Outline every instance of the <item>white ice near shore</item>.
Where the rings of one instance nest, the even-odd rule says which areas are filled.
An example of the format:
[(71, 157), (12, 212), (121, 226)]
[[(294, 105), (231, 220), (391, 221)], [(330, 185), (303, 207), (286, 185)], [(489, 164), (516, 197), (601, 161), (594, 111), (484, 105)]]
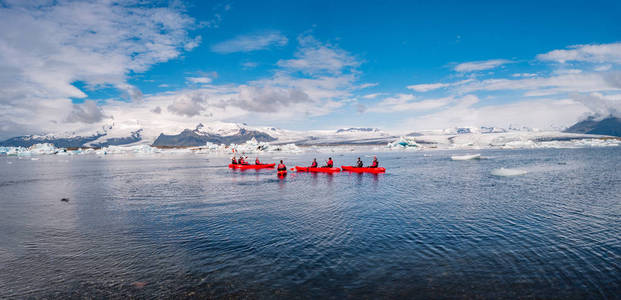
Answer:
[(227, 145), (208, 143), (204, 146), (196, 147), (174, 148), (159, 148), (143, 144), (124, 146), (109, 146), (98, 149), (86, 148), (82, 148), (74, 150), (69, 150), (62, 148), (57, 148), (52, 144), (47, 143), (41, 144), (36, 144), (30, 147), (0, 147), (0, 155), (15, 156), (49, 155), (53, 154), (60, 155), (70, 155), (93, 154), (101, 155), (118, 154), (147, 154), (165, 153), (169, 154), (180, 153), (219, 154), (229, 154), (233, 153), (233, 148), (237, 154), (248, 154), (270, 152), (274, 152), (297, 153), (302, 151), (299, 147), (294, 144), (275, 145), (265, 142), (257, 142), (254, 138), (244, 143)]
[(193, 151), (200, 153), (230, 153), (247, 154), (269, 152), (278, 152), (297, 153), (302, 151), (299, 147), (294, 144), (274, 145), (267, 142), (259, 142), (253, 138), (241, 144), (233, 144), (229, 145), (208, 143), (204, 146), (194, 148)]
[(525, 149), (548, 148), (573, 148), (617, 146), (621, 145), (621, 140), (604, 136), (577, 134), (554, 132), (538, 132), (530, 131), (528, 132), (473, 133), (459, 134), (432, 134), (416, 136), (404, 136), (386, 145), (386, 149), (395, 150), (428, 149), (443, 149), (447, 150), (460, 149)]
[(518, 169), (504, 168), (498, 168), (500, 169), (495, 169), (491, 171), (492, 175), (505, 177), (512, 176), (516, 176), (523, 175), (529, 173), (525, 170)]
[(0, 155), (17, 156), (47, 155), (53, 154), (57, 154), (61, 152), (66, 152), (66, 150), (62, 148), (56, 148), (53, 144), (47, 143), (43, 143), (39, 144), (36, 144), (29, 147), (0, 147)]

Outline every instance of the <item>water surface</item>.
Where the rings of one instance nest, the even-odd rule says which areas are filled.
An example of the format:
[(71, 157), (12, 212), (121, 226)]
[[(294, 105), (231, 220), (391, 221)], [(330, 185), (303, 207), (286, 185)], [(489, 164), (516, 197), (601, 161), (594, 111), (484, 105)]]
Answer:
[[(277, 178), (274, 170), (238, 171), (227, 169), (228, 159), (202, 155), (180, 154), (85, 156), (66, 157), (43, 156), (37, 161), (0, 156), (0, 298), (48, 297), (160, 297), (341, 298), (345, 297), (472, 298), (617, 298), (621, 289), (621, 147), (597, 149), (537, 150), (482, 150), (483, 160), (451, 161), (450, 156), (468, 153), (443, 151), (380, 153), (380, 163), (389, 170), (386, 174), (312, 174), (291, 172), (283, 181)], [(314, 156), (321, 162), (327, 154), (267, 154), (262, 160), (269, 161), (284, 158), (288, 166), (309, 164)], [(369, 162), (373, 153), (350, 153), (343, 155), (331, 154), (338, 164), (352, 164), (358, 156)], [(507, 177), (492, 175), (492, 171), (503, 167), (528, 171), (523, 175)]]

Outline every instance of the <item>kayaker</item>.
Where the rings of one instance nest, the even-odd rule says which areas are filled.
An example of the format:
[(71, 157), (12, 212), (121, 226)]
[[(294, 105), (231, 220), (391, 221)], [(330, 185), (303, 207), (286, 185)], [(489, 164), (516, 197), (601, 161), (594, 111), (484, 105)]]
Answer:
[(238, 164), (238, 163), (235, 156), (233, 156), (231, 164), (232, 163), (234, 165)]
[(255, 160), (255, 164), (258, 165), (262, 165), (262, 164), (259, 159), (258, 156)]
[(318, 162), (317, 164), (316, 158), (314, 158), (312, 163), (310, 167), (311, 168), (317, 168), (318, 166)]
[(287, 169), (284, 163), (283, 164), (283, 160), (280, 160), (280, 162), (277, 168), (278, 171), (286, 171)]
[(379, 165), (378, 161), (376, 156), (375, 155), (372, 163), (369, 167), (372, 168), (377, 168)]
[(362, 162), (360, 157), (359, 156), (356, 164), (356, 167), (361, 168), (363, 167), (363, 162)]
[(248, 165), (249, 164), (245, 161), (244, 157), (240, 157), (239, 162), (238, 160), (238, 164), (244, 165)]
[(325, 166), (322, 167), (326, 168), (332, 168), (333, 166), (333, 161), (331, 157), (330, 156), (328, 161), (327, 161)]

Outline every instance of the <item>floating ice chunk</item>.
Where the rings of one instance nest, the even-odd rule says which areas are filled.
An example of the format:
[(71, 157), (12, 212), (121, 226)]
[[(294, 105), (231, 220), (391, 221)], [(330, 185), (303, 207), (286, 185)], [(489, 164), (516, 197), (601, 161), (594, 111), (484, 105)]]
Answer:
[(40, 155), (41, 154), (54, 154), (58, 153), (60, 149), (56, 148), (53, 144), (49, 143), (43, 143), (41, 144), (35, 144), (28, 148), (31, 153), (34, 154)]
[(393, 142), (388, 143), (385, 148), (394, 149), (415, 149), (420, 148), (420, 146), (413, 137), (402, 136), (397, 140)]
[(495, 169), (491, 171), (491, 174), (497, 176), (514, 176), (523, 175), (527, 173), (529, 173), (525, 170), (518, 169), (502, 168), (498, 168), (500, 169)]
[(288, 144), (280, 145), (272, 145), (267, 142), (259, 142), (254, 138), (251, 139), (242, 144), (232, 144), (228, 147), (231, 149), (235, 149), (236, 152), (249, 154), (249, 153), (272, 152), (285, 152), (294, 153), (301, 152), (301, 149), (296, 145), (292, 143)]
[(481, 158), (481, 154), (473, 154), (471, 155), (453, 156), (451, 156), (451, 160), (458, 161), (470, 160), (479, 159)]

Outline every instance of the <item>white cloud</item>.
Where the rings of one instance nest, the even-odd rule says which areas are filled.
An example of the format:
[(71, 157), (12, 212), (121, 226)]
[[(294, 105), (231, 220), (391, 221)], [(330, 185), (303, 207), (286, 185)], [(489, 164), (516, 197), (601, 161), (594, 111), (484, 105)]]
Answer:
[(91, 100), (87, 100), (83, 103), (77, 104), (73, 104), (73, 109), (69, 115), (66, 121), (70, 123), (79, 122), (86, 123), (90, 124), (99, 122), (106, 117), (101, 107), (99, 107), (95, 101)]
[(361, 84), (356, 87), (358, 89), (363, 89), (371, 87), (374, 87), (379, 85), (379, 83), (363, 83), (365, 84)]
[(493, 59), (491, 60), (479, 61), (467, 62), (459, 64), (454, 68), (455, 71), (465, 73), (476, 71), (480, 71), (485, 70), (492, 69), (505, 64), (512, 63), (512, 61), (503, 59)]
[(534, 73), (515, 73), (511, 75), (513, 76), (511, 77), (535, 77), (538, 75)]
[(547, 77), (540, 77), (517, 79), (490, 79), (479, 81), (474, 81), (458, 88), (459, 93), (470, 93), (478, 91), (524, 90), (522, 91), (545, 90), (556, 93), (581, 92), (614, 91), (619, 89), (603, 75), (599, 73), (582, 73), (580, 74), (566, 74)]
[(205, 98), (201, 94), (195, 93), (197, 94), (183, 94), (176, 98), (167, 108), (171, 113), (176, 114), (182, 116), (186, 116), (191, 117), (199, 115), (205, 110)]
[(418, 92), (425, 92), (442, 88), (450, 86), (450, 84), (440, 83), (434, 83), (432, 84), (423, 84), (413, 85), (407, 86), (407, 88)]
[(186, 77), (186, 80), (192, 83), (204, 84), (208, 84), (208, 83), (212, 82), (212, 79), (208, 77)]
[(227, 106), (232, 105), (248, 111), (265, 113), (281, 111), (297, 104), (309, 104), (314, 101), (304, 92), (302, 90), (290, 88), (282, 88), (270, 86), (264, 87), (256, 87), (243, 85), (239, 87), (239, 92), (236, 96), (225, 102), (223, 104)]
[(612, 65), (610, 64), (604, 64), (606, 65), (597, 66), (594, 70), (599, 72), (603, 71), (607, 71), (611, 69), (612, 67)]
[(232, 39), (216, 44), (211, 47), (211, 50), (218, 53), (226, 54), (238, 52), (247, 52), (267, 49), (273, 47), (285, 46), (289, 40), (281, 33), (276, 31), (267, 31), (269, 32), (264, 32), (238, 36)]
[(369, 112), (395, 112), (418, 111), (424, 111), (431, 110), (443, 107), (454, 101), (452, 97), (448, 97), (435, 99), (429, 99), (417, 101), (415, 96), (411, 94), (399, 94), (395, 96), (384, 98), (383, 100), (368, 109)]
[(475, 96), (467, 95), (456, 105), (440, 111), (406, 120), (401, 126), (413, 130), (424, 130), (471, 126), (491, 126), (503, 128), (527, 126), (528, 127), (549, 130), (562, 128), (571, 125), (583, 117), (589, 111), (585, 106), (578, 102), (568, 99), (563, 100), (545, 99), (504, 104), (490, 105), (480, 107), (472, 106), (479, 101)]
[(354, 57), (347, 52), (335, 46), (328, 44), (323, 44), (319, 42), (311, 36), (300, 36), (298, 39), (300, 46), (294, 56), (297, 58), (286, 60), (280, 60), (277, 64), (279, 66), (292, 71), (297, 71), (312, 75), (325, 74), (340, 74), (351, 69), (359, 66), (361, 64)]
[(363, 96), (361, 96), (365, 99), (372, 99), (376, 98), (381, 95), (383, 94), (381, 93), (374, 93), (370, 94), (367, 94)]
[(537, 55), (537, 59), (544, 61), (553, 61), (561, 63), (565, 63), (571, 61), (597, 63), (608, 63), (621, 64), (621, 42), (605, 44), (598, 44), (576, 45), (568, 47), (568, 49), (554, 50), (547, 53)]
[(606, 95), (599, 93), (592, 93), (588, 94), (576, 94), (572, 95), (572, 99), (581, 103), (587, 107), (594, 114), (601, 117), (606, 117), (612, 115), (621, 118), (621, 94)]
[[(69, 98), (85, 98), (86, 94), (72, 84), (78, 80), (90, 87), (115, 87), (122, 90), (127, 97), (139, 101), (142, 93), (135, 87), (126, 83), (128, 73), (145, 71), (154, 64), (178, 57), (188, 44), (197, 43), (199, 39), (189, 37), (188, 30), (194, 25), (194, 20), (175, 8), (135, 3), (121, 3), (106, 1), (75, 2), (69, 1), (42, 2), (35, 5), (25, 1), (0, 4), (0, 84), (0, 103), (3, 107), (2, 120), (12, 124), (11, 134), (18, 132), (26, 133), (63, 128), (76, 128), (97, 119), (97, 113), (87, 104), (74, 106)], [(8, 132), (1, 131), (0, 136), (8, 137)], [(67, 119), (77, 123), (64, 124)]]
[(241, 64), (244, 69), (249, 69), (256, 68), (258, 65), (258, 63), (254, 62), (245, 62)]
[(578, 69), (570, 69), (560, 68), (562, 69), (557, 69), (552, 72), (555, 74), (560, 74), (558, 75), (569, 74), (579, 74), (583, 72), (582, 70)]

